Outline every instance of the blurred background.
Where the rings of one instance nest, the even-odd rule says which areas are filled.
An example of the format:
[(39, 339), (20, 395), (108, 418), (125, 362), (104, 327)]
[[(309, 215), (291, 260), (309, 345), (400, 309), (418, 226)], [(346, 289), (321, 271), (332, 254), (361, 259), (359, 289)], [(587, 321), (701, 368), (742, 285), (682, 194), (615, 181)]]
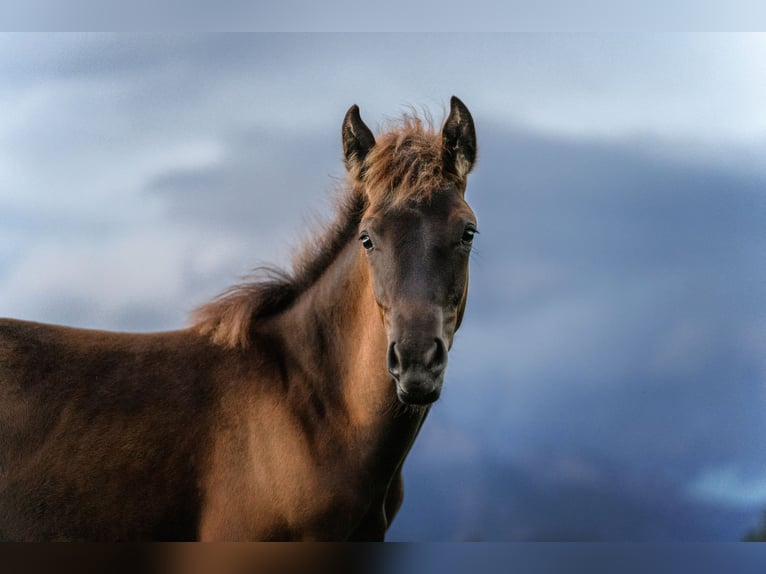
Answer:
[(314, 221), (330, 217), (333, 191), (342, 177), (340, 126), (345, 111), (355, 102), (372, 128), (416, 105), (440, 121), (453, 93), (466, 102), (476, 120), (480, 160), (469, 180), (468, 198), (479, 219), (467, 316), (453, 346), (442, 399), (434, 406), (405, 467), (406, 501), (389, 534), (391, 540), (729, 541), (755, 533), (766, 505), (766, 104), (766, 37), (761, 35), (585, 34), (458, 35), (454, 34), (0, 35), (0, 316), (104, 329), (144, 331), (182, 327), (190, 311), (263, 262), (286, 264)]

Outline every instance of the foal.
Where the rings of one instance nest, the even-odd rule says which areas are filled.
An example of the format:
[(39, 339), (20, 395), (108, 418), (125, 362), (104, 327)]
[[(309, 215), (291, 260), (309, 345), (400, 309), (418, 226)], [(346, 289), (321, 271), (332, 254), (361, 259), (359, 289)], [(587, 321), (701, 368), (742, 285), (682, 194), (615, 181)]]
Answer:
[(0, 321), (0, 540), (382, 540), (403, 499), (401, 467), (431, 405), (439, 396), (450, 346), (466, 305), (469, 255), (476, 228), (476, 218), (464, 199), (466, 180), (477, 156), (474, 124), (468, 109), (455, 97), (439, 134), (415, 117), (405, 117), (401, 125), (375, 139), (354, 105), (343, 120), (342, 139), (349, 184), (333, 225), (302, 254), (290, 274), (273, 270), (267, 278), (235, 286), (194, 314), (192, 327), (170, 333), (135, 334), (93, 331), (5, 319)]

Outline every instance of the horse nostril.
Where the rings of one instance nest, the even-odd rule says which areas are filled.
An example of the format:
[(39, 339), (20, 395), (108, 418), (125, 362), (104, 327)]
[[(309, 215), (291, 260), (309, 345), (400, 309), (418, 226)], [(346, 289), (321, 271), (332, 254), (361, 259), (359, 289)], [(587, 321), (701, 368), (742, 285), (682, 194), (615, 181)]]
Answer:
[(399, 379), (401, 368), (400, 358), (399, 357), (395, 342), (392, 342), (389, 346), (387, 357), (387, 367), (390, 374), (397, 380)]
[(434, 344), (429, 351), (426, 357), (426, 364), (432, 371), (437, 372), (443, 370), (446, 365), (447, 353), (446, 344), (439, 338), (434, 339)]

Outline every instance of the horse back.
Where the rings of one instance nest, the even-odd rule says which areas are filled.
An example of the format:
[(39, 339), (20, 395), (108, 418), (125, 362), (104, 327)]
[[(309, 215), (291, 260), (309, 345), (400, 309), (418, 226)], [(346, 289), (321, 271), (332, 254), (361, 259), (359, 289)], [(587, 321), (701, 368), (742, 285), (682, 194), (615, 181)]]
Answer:
[(84, 330), (4, 319), (0, 321), (0, 539), (48, 540), (53, 539), (195, 539), (200, 500), (199, 477), (209, 442), (211, 413), (216, 401), (213, 382), (218, 362), (215, 349), (189, 330), (144, 335)]

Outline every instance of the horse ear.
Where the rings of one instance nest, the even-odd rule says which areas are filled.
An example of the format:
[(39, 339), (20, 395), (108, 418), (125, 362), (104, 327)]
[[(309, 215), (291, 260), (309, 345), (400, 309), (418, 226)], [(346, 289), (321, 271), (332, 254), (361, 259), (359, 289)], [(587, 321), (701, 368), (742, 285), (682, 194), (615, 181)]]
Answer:
[(475, 162), (477, 149), (475, 129), (473, 119), (467, 107), (457, 97), (452, 96), (450, 104), (450, 112), (442, 129), (443, 161), (446, 170), (462, 178), (466, 177), (473, 167)]
[(347, 112), (342, 125), (342, 135), (343, 149), (346, 167), (348, 171), (358, 170), (370, 150), (375, 144), (374, 135), (361, 119), (358, 105), (353, 105)]

